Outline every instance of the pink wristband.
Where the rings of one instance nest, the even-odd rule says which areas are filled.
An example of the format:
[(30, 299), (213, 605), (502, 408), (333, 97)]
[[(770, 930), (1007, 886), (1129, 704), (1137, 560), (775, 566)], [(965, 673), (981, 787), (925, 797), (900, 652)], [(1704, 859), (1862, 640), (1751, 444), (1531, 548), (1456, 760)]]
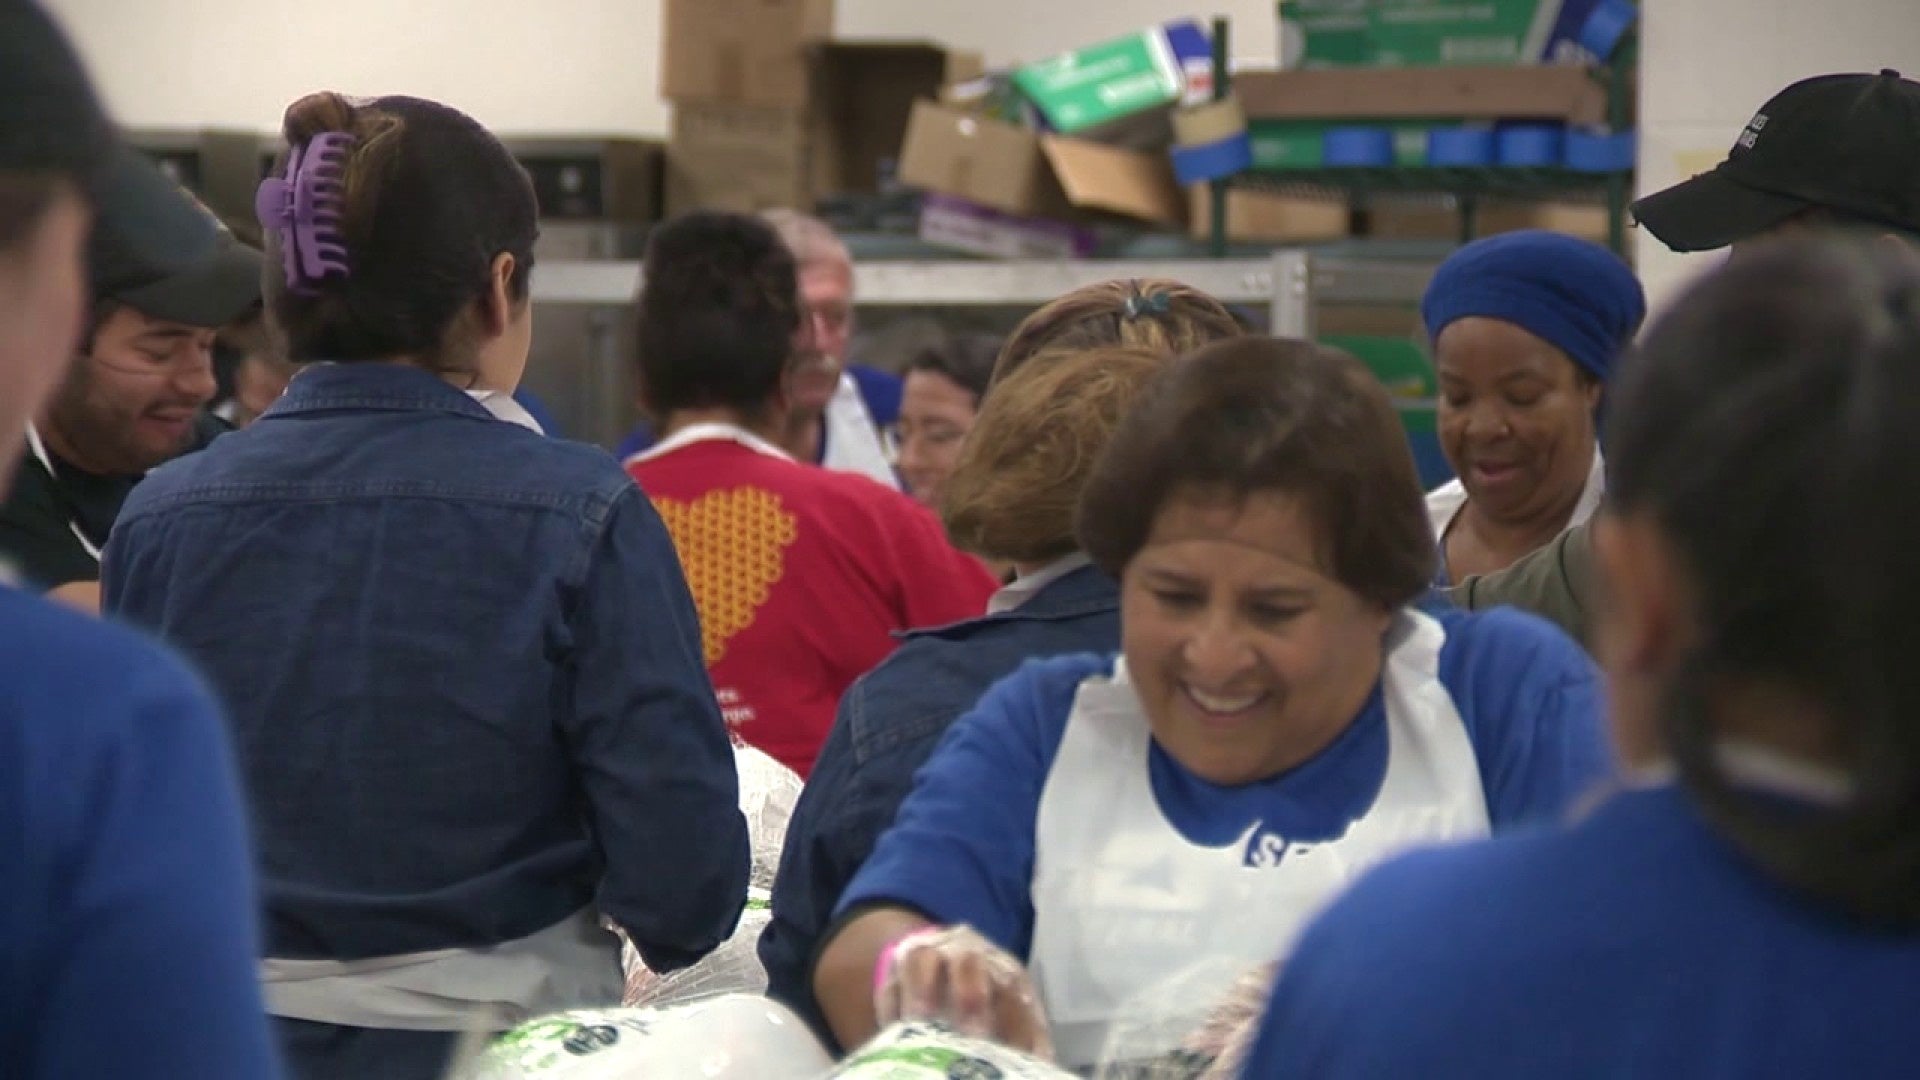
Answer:
[(899, 951), (902, 947), (913, 940), (939, 932), (940, 927), (930, 925), (918, 928), (901, 935), (886, 944), (877, 956), (873, 972), (873, 988), (876, 993), (883, 987)]

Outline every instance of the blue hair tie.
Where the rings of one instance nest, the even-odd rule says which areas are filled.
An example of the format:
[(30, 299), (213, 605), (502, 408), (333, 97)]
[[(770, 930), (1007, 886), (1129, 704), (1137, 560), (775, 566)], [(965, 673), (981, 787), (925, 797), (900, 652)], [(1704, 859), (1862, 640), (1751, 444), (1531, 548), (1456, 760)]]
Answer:
[(1164, 315), (1170, 312), (1171, 295), (1164, 291), (1155, 291), (1147, 294), (1134, 293), (1128, 296), (1125, 302), (1124, 313), (1128, 319), (1137, 319), (1144, 315)]

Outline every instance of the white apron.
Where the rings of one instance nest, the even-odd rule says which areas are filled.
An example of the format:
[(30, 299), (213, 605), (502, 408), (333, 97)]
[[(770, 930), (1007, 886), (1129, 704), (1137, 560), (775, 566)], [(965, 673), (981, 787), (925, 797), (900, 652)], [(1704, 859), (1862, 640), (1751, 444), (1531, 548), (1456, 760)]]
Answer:
[(592, 910), (583, 910), (557, 924), (520, 940), (484, 948), (439, 950), (350, 961), (268, 958), (259, 966), (268, 1014), (278, 1017), (375, 1029), (457, 1032), (475, 1030), (500, 1032), (539, 1015), (576, 1008), (619, 1006), (624, 988), (619, 941)]
[(1044, 785), (1036, 826), (1036, 862), (1032, 891), (1036, 918), (1030, 960), (1062, 1064), (1082, 1069), (1100, 1060), (1113, 1021), (1130, 999), (1179, 976), (1186, 1000), (1204, 1003), (1224, 994), (1236, 974), (1283, 957), (1306, 922), (1367, 866), (1411, 846), (1487, 835), (1489, 822), (1481, 776), (1467, 731), (1437, 672), (1444, 631), (1435, 619), (1403, 610), (1388, 635), (1382, 675), (1389, 748), (1385, 779), (1372, 807), (1336, 841), (1294, 845), (1254, 824), (1232, 846), (1209, 849), (1186, 840), (1159, 810), (1149, 777), (1149, 728), (1121, 662), (1109, 678), (1091, 678), (1081, 685), (1054, 764)]

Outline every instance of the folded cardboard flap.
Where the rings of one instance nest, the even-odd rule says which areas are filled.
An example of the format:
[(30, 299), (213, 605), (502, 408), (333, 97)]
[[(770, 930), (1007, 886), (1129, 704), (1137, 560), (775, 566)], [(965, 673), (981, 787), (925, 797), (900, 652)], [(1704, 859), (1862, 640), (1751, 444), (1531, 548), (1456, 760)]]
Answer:
[(1382, 69), (1328, 69), (1237, 73), (1233, 85), (1249, 119), (1550, 119), (1578, 125), (1599, 124), (1607, 118), (1607, 90), (1582, 67), (1558, 65), (1506, 67), (1450, 67)]
[(1041, 148), (1070, 204), (1080, 209), (1104, 211), (1178, 228), (1187, 226), (1188, 201), (1175, 179), (1172, 166), (1165, 154), (1151, 154), (1060, 136), (1043, 136)]

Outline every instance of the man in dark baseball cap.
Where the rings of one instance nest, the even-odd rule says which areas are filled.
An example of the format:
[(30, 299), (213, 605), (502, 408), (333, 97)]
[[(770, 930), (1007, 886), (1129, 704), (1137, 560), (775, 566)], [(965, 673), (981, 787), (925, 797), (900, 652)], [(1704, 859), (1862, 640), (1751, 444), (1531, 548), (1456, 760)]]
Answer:
[(212, 438), (217, 422), (201, 411), (215, 391), (210, 355), (216, 331), (259, 304), (260, 256), (234, 239), (214, 216), (118, 138), (70, 50), (38, 8), (21, 0), (0, 0), (0, 39), (7, 52), (0, 66), (0, 167), (47, 169), (65, 161), (81, 179), (95, 211), (88, 252), (91, 315), (82, 346), (55, 395), (25, 428), (23, 461), (0, 509), (0, 555), (28, 582), (90, 606), (101, 548), (128, 492), (149, 469)]
[(1886, 69), (1877, 74), (1835, 74), (1806, 79), (1787, 87), (1762, 106), (1738, 137), (1726, 160), (1713, 170), (1634, 202), (1632, 209), (1638, 223), (1675, 251), (1690, 252), (1721, 248), (1792, 225), (1855, 227), (1883, 230), (1920, 240), (1920, 85)]

